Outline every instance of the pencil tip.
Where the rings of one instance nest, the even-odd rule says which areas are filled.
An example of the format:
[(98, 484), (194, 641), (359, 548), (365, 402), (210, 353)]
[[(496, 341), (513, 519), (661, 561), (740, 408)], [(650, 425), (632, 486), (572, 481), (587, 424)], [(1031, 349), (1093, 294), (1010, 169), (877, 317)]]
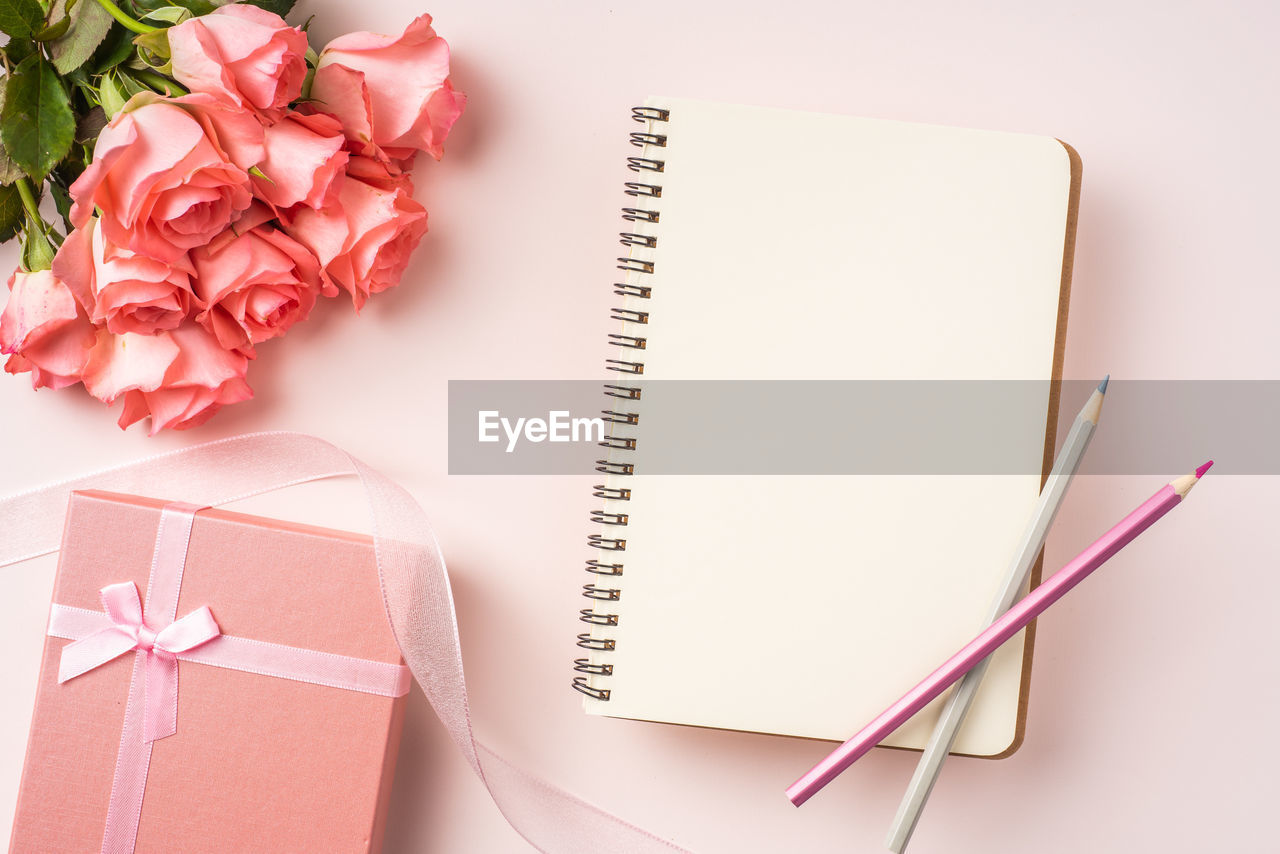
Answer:
[(1209, 460), (1197, 468), (1194, 473), (1197, 479), (1201, 478), (1208, 469), (1214, 464), (1213, 460)]
[(1101, 393), (1105, 394), (1107, 390), (1110, 375), (1108, 373), (1102, 380), (1097, 387), (1097, 391)]

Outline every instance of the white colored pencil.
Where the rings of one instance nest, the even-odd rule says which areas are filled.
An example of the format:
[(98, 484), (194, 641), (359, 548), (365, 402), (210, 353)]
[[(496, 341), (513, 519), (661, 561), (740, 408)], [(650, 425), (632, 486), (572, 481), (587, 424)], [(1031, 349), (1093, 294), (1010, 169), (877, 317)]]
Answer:
[[(1014, 604), (1047, 537), (1048, 532), (1094, 433), (1100, 414), (1110, 375), (1100, 383), (1077, 416), (1047, 479), (1004, 581), (1002, 589), (988, 615), (985, 626), (991, 624)], [(886, 845), (892, 851), (901, 854), (909, 841), (946, 758), (977, 692), (989, 661), (989, 657), (971, 670), (951, 693), (915, 770), (886, 839)]]

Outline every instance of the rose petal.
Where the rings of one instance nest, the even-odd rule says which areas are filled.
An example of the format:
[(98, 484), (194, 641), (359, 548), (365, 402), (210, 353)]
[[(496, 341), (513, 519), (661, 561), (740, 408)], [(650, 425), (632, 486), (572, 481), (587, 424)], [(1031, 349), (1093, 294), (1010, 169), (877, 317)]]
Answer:
[(24, 348), (35, 339), (76, 319), (77, 313), (76, 303), (69, 289), (48, 270), (32, 273), (15, 272), (9, 281), (10, 296), (0, 319), (0, 352), (11, 354)]
[(262, 130), (256, 119), (202, 94), (167, 100), (143, 92), (130, 100), (99, 137), (93, 162), (70, 189), (74, 198), (73, 221), (78, 228), (87, 224), (95, 208), (100, 214), (100, 229), (112, 245), (170, 264), (178, 263), (186, 250), (212, 239), (252, 202), (247, 171), (230, 160), (235, 158), (260, 159), (262, 151)]
[(173, 76), (192, 91), (224, 99), (237, 106), (267, 111), (280, 109), (299, 96), (306, 73), (305, 53), (307, 49), (306, 35), (298, 28), (290, 27), (277, 15), (251, 5), (238, 3), (221, 6), (210, 13), (189, 19), (168, 29)]
[(109, 404), (122, 394), (132, 390), (152, 391), (160, 387), (165, 380), (165, 375), (178, 357), (179, 349), (169, 333), (150, 335), (128, 334), (101, 336), (89, 356), (84, 372), (84, 386), (91, 395)]
[(320, 54), (312, 87), (312, 96), (325, 110), (339, 117), (356, 153), (381, 158), (405, 159), (416, 149), (427, 151), (437, 159), (442, 155), (444, 140), (465, 106), (465, 96), (454, 91), (449, 80), (450, 51), (446, 42), (435, 34), (428, 14), (413, 20), (399, 37), (354, 32), (331, 41)]
[(266, 178), (254, 178), (255, 195), (279, 208), (289, 208), (301, 203), (316, 208), (323, 207), (333, 196), (345, 174), (348, 155), (343, 149), (345, 143), (340, 122), (324, 114), (287, 113), (282, 120), (265, 129), (265, 156), (259, 168)]
[(369, 295), (394, 286), (407, 265), (409, 254), (428, 228), (426, 210), (401, 190), (386, 191), (357, 180), (347, 180), (341, 189), (337, 204), (323, 211), (304, 209), (298, 210), (286, 229), (291, 236), (314, 253), (321, 265), (322, 275), (327, 281), (340, 285), (350, 293), (357, 311), (363, 306)]

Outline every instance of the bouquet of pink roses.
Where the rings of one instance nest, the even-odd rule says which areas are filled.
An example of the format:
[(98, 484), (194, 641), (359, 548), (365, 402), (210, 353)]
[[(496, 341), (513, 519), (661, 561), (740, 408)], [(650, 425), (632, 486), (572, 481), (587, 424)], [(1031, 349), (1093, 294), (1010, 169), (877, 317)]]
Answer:
[[(119, 0), (2, 0), (0, 27), (8, 35), (0, 126), (0, 241), (22, 234), (22, 267), (9, 279), (9, 300), (0, 319), (0, 347), (9, 373), (30, 372), (34, 388), (82, 385), (89, 394), (109, 404), (123, 398), (122, 428), (149, 416), (152, 432), (197, 426), (223, 406), (253, 396), (244, 376), (258, 344), (281, 335), (307, 317), (318, 297), (347, 292), (358, 310), (371, 295), (396, 285), (427, 225), (427, 212), (413, 197), (410, 170), (419, 149), (436, 158), (466, 99), (449, 81), (449, 49), (423, 14), (396, 37), (357, 32), (337, 38), (317, 53), (308, 46), (307, 33), (283, 20), (293, 0)], [(66, 234), (45, 220), (39, 203), (47, 193)]]

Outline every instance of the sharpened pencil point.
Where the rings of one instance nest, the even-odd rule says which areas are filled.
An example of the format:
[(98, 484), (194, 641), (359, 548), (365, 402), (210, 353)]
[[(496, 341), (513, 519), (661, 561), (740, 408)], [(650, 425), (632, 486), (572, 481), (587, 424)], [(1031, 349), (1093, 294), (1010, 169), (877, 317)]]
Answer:
[(1096, 390), (1104, 394), (1105, 394), (1107, 390), (1110, 375), (1108, 373), (1099, 384)]
[(1206, 471), (1214, 464), (1213, 460), (1209, 460), (1197, 468), (1194, 473), (1197, 479), (1201, 478)]

